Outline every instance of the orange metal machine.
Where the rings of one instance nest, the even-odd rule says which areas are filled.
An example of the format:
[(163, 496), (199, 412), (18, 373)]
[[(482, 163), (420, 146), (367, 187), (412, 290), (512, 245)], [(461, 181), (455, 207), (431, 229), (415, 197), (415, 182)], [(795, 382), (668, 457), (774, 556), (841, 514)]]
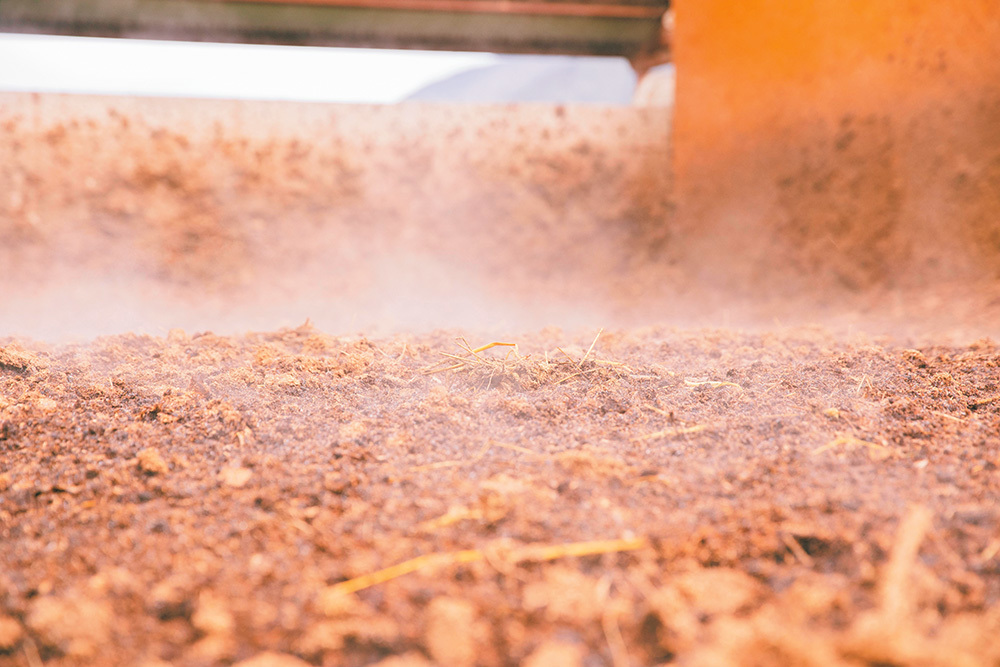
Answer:
[(918, 287), (942, 280), (973, 281), (1000, 277), (1000, 4), (992, 0), (817, 0), (805, 3), (769, 0), (677, 0), (674, 42), (677, 87), (673, 134), (679, 220), (713, 272), (713, 257), (728, 263), (735, 257), (753, 267), (809, 259), (811, 266), (823, 266), (833, 281), (855, 291), (876, 284)]

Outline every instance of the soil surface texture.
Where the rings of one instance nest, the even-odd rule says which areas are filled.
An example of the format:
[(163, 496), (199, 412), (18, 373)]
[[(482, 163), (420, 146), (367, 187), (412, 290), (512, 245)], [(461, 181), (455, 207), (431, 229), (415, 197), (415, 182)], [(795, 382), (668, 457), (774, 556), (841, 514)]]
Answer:
[(1000, 382), (1000, 347), (986, 339), (966, 346), (899, 347), (885, 339), (831, 335), (815, 327), (765, 333), (657, 328), (583, 333), (549, 329), (500, 341), (464, 339), (459, 331), (371, 339), (332, 337), (307, 324), (298, 328), (228, 337), (173, 331), (164, 337), (128, 334), (57, 346), (7, 338), (0, 346), (0, 665), (392, 665), (769, 665), (994, 665), (1000, 662)]
[[(677, 219), (669, 119), (659, 110), (554, 107), (357, 107), (226, 101), (152, 100), (6, 93), (0, 101), (0, 665), (408, 666), (849, 665), (1000, 665), (1000, 291), (990, 214), (946, 244), (912, 226), (874, 227), (860, 208), (830, 209), (820, 187), (882, 200), (894, 164), (877, 122), (850, 144), (846, 171), (811, 168), (782, 180), (780, 216), (755, 229), (737, 197), (732, 216)], [(955, 196), (982, 201), (962, 185)]]

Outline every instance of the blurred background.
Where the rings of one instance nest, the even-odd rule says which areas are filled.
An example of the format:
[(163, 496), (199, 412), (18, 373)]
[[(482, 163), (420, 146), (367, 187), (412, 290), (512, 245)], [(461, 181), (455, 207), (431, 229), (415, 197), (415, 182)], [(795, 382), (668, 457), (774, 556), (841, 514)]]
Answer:
[(308, 318), (331, 332), (456, 327), (511, 330), (549, 326), (636, 326), (653, 323), (760, 327), (804, 322), (912, 336), (992, 336), (1000, 327), (1000, 14), (990, 0), (845, 3), (829, 0), (778, 9), (766, 0), (730, 4), (721, 0), (309, 0), (6, 0), (0, 4), (0, 261), (0, 332), (48, 337), (134, 330), (164, 332), (173, 326), (226, 331), (294, 325)]
[(495, 54), (210, 43), (0, 33), (0, 90), (90, 94), (287, 100), (319, 102), (389, 104), (409, 100), (482, 103), (509, 103), (522, 102), (627, 105), (632, 102), (638, 77), (624, 57), (599, 57)]

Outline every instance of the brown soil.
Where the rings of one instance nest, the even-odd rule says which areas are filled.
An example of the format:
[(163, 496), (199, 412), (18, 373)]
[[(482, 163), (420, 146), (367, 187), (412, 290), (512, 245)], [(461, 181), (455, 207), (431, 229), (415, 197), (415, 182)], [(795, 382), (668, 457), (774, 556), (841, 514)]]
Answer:
[(238, 337), (173, 332), (165, 338), (130, 335), (104, 338), (86, 347), (9, 343), (0, 350), (0, 452), (3, 458), (0, 664), (160, 664), (223, 664), (271, 650), (317, 664), (393, 664), (653, 664), (995, 664), (1000, 658), (1000, 508), (1000, 440), (1000, 347), (985, 341), (961, 348), (900, 349), (868, 340), (839, 341), (812, 328), (763, 335), (657, 329), (602, 334), (594, 344), (553, 329), (472, 356), (449, 334), (376, 340), (334, 338), (307, 327)]
[[(0, 163), (0, 289), (0, 667), (11, 665), (458, 665), (997, 665), (1000, 657), (1000, 347), (985, 337), (997, 328), (998, 284), (943, 283), (907, 294), (883, 284), (834, 287), (828, 282), (832, 258), (805, 243), (797, 270), (808, 293), (769, 298), (752, 272), (725, 277), (744, 284), (740, 298), (700, 291), (699, 258), (670, 225), (669, 139), (650, 112), (567, 109), (295, 109), (294, 124), (267, 105), (8, 97), (0, 138), (8, 159)], [(299, 315), (317, 323), (278, 328)], [(750, 313), (757, 328), (735, 328)]]

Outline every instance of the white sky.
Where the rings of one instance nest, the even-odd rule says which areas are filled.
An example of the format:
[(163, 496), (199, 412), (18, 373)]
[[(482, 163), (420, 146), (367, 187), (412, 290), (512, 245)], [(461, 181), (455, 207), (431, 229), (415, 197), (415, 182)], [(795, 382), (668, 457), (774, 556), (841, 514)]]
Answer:
[(289, 100), (359, 103), (394, 103), (428, 84), (457, 73), (498, 62), (496, 55), (484, 54), (199, 43), (8, 34), (0, 33), (0, 90), (20, 91)]

